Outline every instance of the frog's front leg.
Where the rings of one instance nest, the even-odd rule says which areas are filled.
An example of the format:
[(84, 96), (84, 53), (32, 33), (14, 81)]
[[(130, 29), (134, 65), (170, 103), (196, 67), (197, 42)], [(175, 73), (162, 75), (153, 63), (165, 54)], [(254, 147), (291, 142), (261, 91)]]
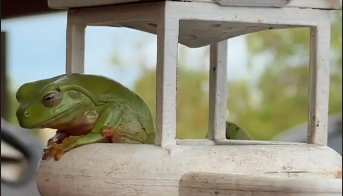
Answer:
[(62, 143), (63, 140), (69, 136), (70, 135), (59, 130), (57, 130), (55, 135), (51, 138), (48, 140), (47, 145), (44, 149), (43, 151), (44, 153), (42, 157), (43, 160), (45, 160), (49, 158), (50, 157), (51, 157), (50, 151), (49, 151), (51, 146), (54, 144), (57, 144)]
[(60, 159), (65, 152), (69, 151), (74, 148), (88, 144), (100, 142), (107, 138), (107, 136), (103, 134), (104, 127), (110, 127), (114, 129), (119, 125), (123, 116), (123, 106), (116, 104), (111, 104), (104, 106), (104, 110), (100, 114), (92, 130), (88, 134), (80, 136), (71, 136), (63, 140), (61, 144), (53, 144), (49, 150), (52, 155), (56, 161)]

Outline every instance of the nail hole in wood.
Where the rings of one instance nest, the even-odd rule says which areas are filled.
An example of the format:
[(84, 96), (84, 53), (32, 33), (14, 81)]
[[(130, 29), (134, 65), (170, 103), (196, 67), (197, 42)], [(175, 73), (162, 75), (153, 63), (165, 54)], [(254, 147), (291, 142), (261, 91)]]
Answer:
[(151, 23), (148, 24), (150, 25), (148, 26), (157, 27), (157, 24)]

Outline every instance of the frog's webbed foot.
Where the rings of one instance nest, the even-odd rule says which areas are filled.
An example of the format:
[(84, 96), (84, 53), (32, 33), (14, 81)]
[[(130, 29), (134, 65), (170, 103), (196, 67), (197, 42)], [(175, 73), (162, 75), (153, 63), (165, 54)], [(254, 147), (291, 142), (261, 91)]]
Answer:
[(109, 139), (111, 143), (120, 143), (122, 140), (120, 135), (118, 131), (117, 131), (113, 128), (108, 126), (104, 126), (101, 131), (101, 135), (105, 138), (108, 138)]
[(104, 138), (108, 139), (110, 143), (121, 143), (136, 144), (140, 144), (144, 143), (140, 137), (138, 136), (140, 135), (133, 134), (129, 132), (124, 131), (120, 132), (113, 128), (114, 127), (104, 126), (101, 130), (101, 134)]
[(64, 140), (60, 143), (56, 143), (52, 144), (48, 151), (50, 155), (54, 157), (54, 160), (58, 161), (62, 156), (64, 153), (72, 149), (77, 145), (77, 140), (82, 136), (70, 136), (70, 137), (63, 139)]
[(51, 156), (53, 156), (56, 161), (57, 161), (67, 152), (77, 147), (85, 145), (99, 142), (103, 140), (104, 138), (101, 134), (92, 132), (86, 135), (78, 136), (70, 136), (62, 141), (62, 143), (58, 144), (54, 144), (50, 147), (49, 152)]
[(55, 135), (51, 138), (48, 140), (47, 145), (44, 149), (43, 152), (44, 152), (42, 158), (42, 160), (45, 160), (51, 158), (51, 155), (49, 151), (51, 147), (53, 144), (57, 144), (62, 143), (62, 142), (65, 138), (69, 137), (69, 134), (58, 131), (57, 131)]

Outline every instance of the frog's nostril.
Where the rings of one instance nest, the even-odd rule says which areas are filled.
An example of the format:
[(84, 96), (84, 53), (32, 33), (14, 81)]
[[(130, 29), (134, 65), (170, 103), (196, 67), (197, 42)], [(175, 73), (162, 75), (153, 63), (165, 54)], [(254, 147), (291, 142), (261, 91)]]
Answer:
[(29, 113), (26, 111), (24, 111), (24, 116), (27, 117), (29, 116)]

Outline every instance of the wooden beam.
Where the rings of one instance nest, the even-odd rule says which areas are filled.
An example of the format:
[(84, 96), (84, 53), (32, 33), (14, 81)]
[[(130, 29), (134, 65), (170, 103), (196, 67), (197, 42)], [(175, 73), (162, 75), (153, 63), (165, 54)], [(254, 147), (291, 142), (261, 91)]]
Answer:
[(285, 195), (292, 196), (337, 196), (342, 195), (342, 179), (322, 179), (316, 178), (312, 179), (296, 178), (276, 178), (272, 176), (263, 175), (250, 175), (228, 174), (213, 173), (194, 172), (190, 173), (183, 175), (180, 181), (180, 189), (179, 196), (208, 196), (212, 195), (225, 196), (231, 195), (242, 196), (252, 195), (257, 196), (281, 196)]

